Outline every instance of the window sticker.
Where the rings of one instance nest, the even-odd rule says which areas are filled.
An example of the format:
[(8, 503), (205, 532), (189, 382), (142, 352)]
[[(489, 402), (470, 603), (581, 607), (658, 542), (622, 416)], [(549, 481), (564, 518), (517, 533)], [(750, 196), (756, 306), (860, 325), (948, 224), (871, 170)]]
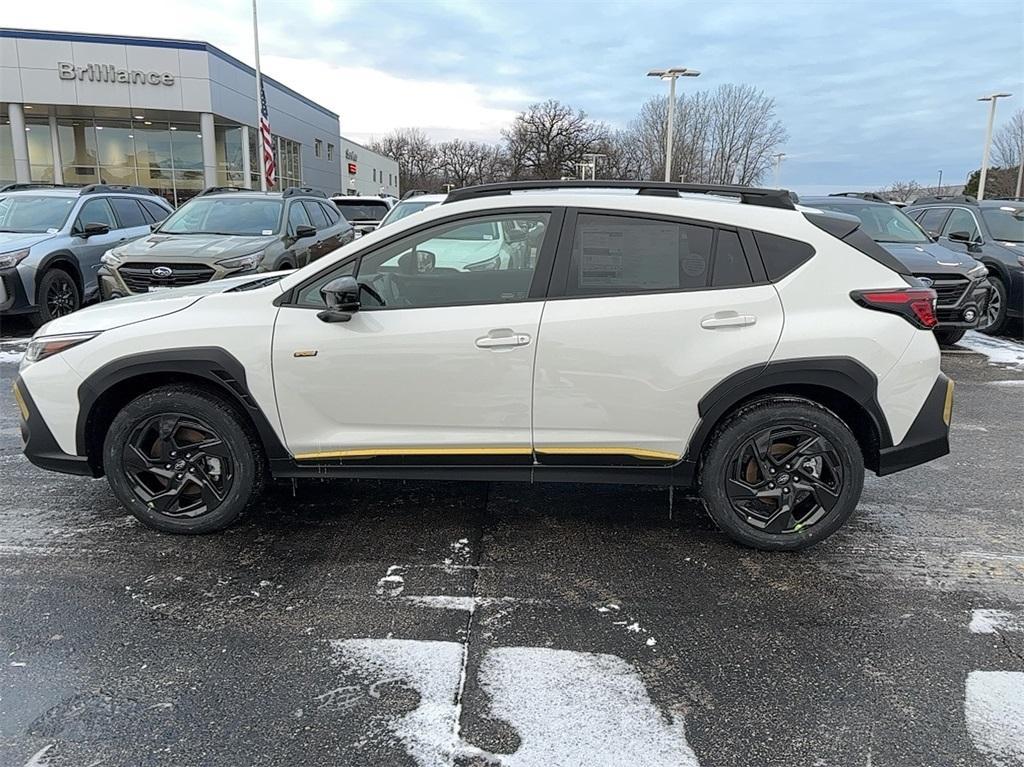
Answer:
[(273, 234), (273, 230), (269, 229), (265, 229), (260, 233), (264, 236), (268, 236)]

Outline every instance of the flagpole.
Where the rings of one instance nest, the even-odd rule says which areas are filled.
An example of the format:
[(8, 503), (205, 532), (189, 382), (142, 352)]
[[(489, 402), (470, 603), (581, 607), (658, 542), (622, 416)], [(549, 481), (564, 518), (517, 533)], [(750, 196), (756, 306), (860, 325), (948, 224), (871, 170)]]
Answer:
[(255, 103), (257, 115), (256, 125), (259, 163), (260, 188), (262, 192), (267, 192), (266, 174), (264, 170), (262, 136), (260, 131), (261, 117), (262, 81), (261, 77), (257, 9), (257, 1), (253, 0), (252, 4), (255, 54), (255, 64), (256, 82), (255, 89), (256, 99)]

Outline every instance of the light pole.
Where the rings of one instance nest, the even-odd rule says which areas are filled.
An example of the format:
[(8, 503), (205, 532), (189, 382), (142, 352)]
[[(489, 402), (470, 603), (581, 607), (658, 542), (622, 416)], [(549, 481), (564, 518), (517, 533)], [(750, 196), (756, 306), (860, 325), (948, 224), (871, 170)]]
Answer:
[(786, 157), (785, 153), (778, 153), (774, 155), (775, 160), (774, 179), (774, 187), (779, 189), (781, 168), (782, 160)]
[[(584, 153), (583, 157), (589, 161), (584, 165), (590, 167), (591, 175), (591, 180), (596, 180), (596, 166), (597, 158), (604, 158), (608, 156), (603, 153)], [(585, 181), (585, 172), (583, 175)]]
[(676, 67), (668, 69), (650, 70), (647, 76), (670, 81), (667, 121), (665, 173), (663, 178), (668, 183), (671, 179), (672, 150), (673, 140), (673, 122), (675, 102), (675, 94), (676, 78), (681, 77), (696, 77), (700, 75), (700, 71), (688, 69), (684, 67)]
[(942, 181), (943, 171), (940, 169), (938, 172), (938, 183), (937, 188), (936, 195), (941, 196), (942, 194)]
[(988, 96), (979, 98), (978, 101), (989, 101), (991, 102), (985, 140), (982, 165), (981, 167), (977, 198), (979, 201), (984, 199), (984, 195), (990, 151), (996, 104), (998, 98), (1008, 98), (1013, 94), (1007, 93), (993, 93)]

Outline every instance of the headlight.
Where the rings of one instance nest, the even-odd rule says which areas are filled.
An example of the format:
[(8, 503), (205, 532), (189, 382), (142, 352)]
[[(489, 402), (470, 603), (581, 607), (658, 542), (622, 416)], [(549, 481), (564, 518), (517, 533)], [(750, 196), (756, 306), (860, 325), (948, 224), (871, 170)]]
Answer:
[(256, 268), (262, 259), (264, 252), (262, 250), (254, 253), (218, 261), (218, 264), (228, 270), (247, 270)]
[(973, 279), (977, 279), (986, 275), (988, 270), (984, 264), (979, 263), (974, 267), (968, 271), (967, 275)]
[(111, 267), (118, 267), (122, 262), (122, 260), (114, 254), (112, 250), (106, 251), (100, 259), (102, 264)]
[(500, 268), (501, 264), (500, 254), (485, 260), (464, 266), (463, 269), (467, 271), (475, 271), (496, 270)]
[(31, 340), (21, 363), (20, 370), (34, 363), (69, 349), (87, 341), (97, 336), (98, 332), (71, 334), (38, 337)]
[(0, 254), (0, 269), (12, 268), (18, 264), (29, 255), (30, 250), (26, 248), (21, 250)]

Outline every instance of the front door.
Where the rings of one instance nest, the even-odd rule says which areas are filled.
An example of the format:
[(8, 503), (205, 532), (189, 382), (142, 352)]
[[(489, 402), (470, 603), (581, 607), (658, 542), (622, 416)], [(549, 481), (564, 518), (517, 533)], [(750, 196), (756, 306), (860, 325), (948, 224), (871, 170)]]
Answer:
[[(539, 258), (510, 258), (509, 248), (524, 249), (526, 233), (551, 231), (552, 211), (532, 209), (428, 224), (324, 272), (298, 288), (289, 305), (280, 308), (273, 343), (274, 382), (287, 446), (298, 461), (373, 461), (385, 463), (458, 462), (529, 463), (531, 459), (531, 389), (543, 295), (552, 254), (542, 248)], [(345, 273), (355, 275), (363, 287), (361, 308), (346, 322), (323, 322), (317, 313), (325, 307), (320, 291), (324, 284)], [(521, 230), (523, 242), (512, 241), (501, 232)], [(468, 261), (463, 256), (473, 249), (479, 257)]]
[[(136, 234), (128, 229), (121, 227), (107, 199), (100, 197), (86, 200), (82, 206), (72, 226), (71, 234), (75, 239), (74, 251), (79, 263), (82, 274), (85, 297), (91, 297), (98, 289), (97, 274), (101, 258), (106, 251), (149, 231), (147, 226)], [(102, 224), (110, 227), (106, 234), (96, 234), (86, 237), (84, 227), (88, 224)]]

